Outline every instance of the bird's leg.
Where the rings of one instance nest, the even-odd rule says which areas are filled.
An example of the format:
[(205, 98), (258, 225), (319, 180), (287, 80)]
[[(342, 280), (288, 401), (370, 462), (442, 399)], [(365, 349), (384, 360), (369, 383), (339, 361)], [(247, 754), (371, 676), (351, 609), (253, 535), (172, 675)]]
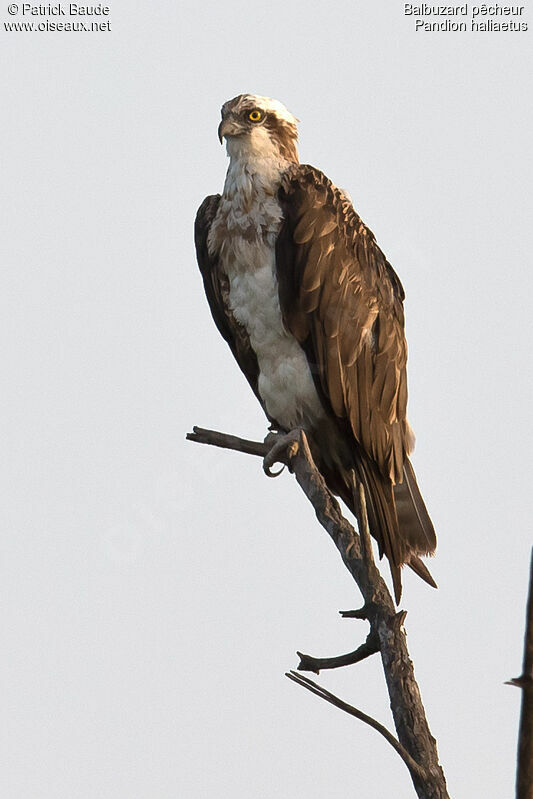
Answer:
[[(287, 433), (277, 432), (278, 433), (270, 432), (264, 440), (264, 443), (271, 445), (271, 449), (264, 458), (263, 463), (263, 468), (266, 475), (270, 477), (277, 477), (282, 471), (286, 464), (291, 471), (290, 460), (297, 454), (300, 443), (300, 430), (296, 429)], [(274, 473), (271, 468), (275, 463), (279, 463), (283, 464), (281, 469)]]

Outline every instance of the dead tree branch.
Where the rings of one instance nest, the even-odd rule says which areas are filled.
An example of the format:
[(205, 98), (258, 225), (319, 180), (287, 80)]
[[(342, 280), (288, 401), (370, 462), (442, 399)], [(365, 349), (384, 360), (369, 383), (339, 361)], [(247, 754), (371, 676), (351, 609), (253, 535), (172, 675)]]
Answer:
[[(409, 657), (403, 625), (405, 611), (397, 613), (391, 596), (372, 557), (371, 544), (367, 525), (362, 526), (363, 546), (360, 537), (342, 514), (339, 504), (327, 487), (313, 460), (305, 434), (301, 430), (282, 436), (268, 436), (266, 442), (253, 442), (216, 432), (194, 427), (193, 432), (186, 437), (190, 440), (262, 456), (266, 473), (277, 462), (286, 464), (294, 473), (297, 481), (313, 506), (318, 520), (330, 536), (363, 595), (364, 605), (360, 611), (347, 611), (343, 615), (369, 620), (370, 633), (362, 652), (371, 654), (367, 647), (376, 645), (381, 655), (398, 742), (391, 736), (407, 755), (406, 763), (419, 799), (449, 799), (444, 774), (438, 760), (436, 742), (429, 729), (414, 672), (413, 665)], [(355, 653), (335, 659), (326, 659), (329, 663), (337, 661), (336, 666), (344, 665), (362, 660), (360, 647)], [(320, 659), (307, 657), (307, 662), (325, 668)], [(372, 725), (387, 737), (388, 732), (372, 719)], [(326, 692), (318, 686), (312, 691), (326, 699)], [(364, 493), (359, 499), (364, 520)], [(370, 716), (361, 719), (369, 723)], [(302, 686), (306, 679), (300, 675)]]
[(394, 737), (390, 731), (372, 717), (345, 702), (311, 680), (293, 671), (286, 673), (288, 678), (337, 707), (372, 727), (380, 733), (395, 750), (402, 759), (411, 773), (416, 773), (423, 779), (428, 777), (418, 764), (401, 745), (398, 740)]
[(370, 632), (366, 641), (353, 652), (340, 656), (328, 658), (316, 658), (302, 653), (298, 651), (296, 653), (300, 658), (300, 662), (297, 668), (300, 671), (310, 671), (318, 674), (322, 670), (332, 669), (355, 664), (380, 651), (379, 641), (377, 637)]
[(195, 426), (192, 433), (187, 434), (186, 439), (200, 443), (208, 444), (222, 448), (230, 449), (247, 454), (257, 455), (263, 457), (267, 455), (272, 447), (263, 442), (257, 442), (218, 432), (202, 428)]
[(522, 674), (508, 682), (522, 689), (522, 697), (518, 751), (518, 759), (516, 793), (517, 799), (533, 799), (533, 551), (532, 549), (530, 565), (529, 587), (526, 616), (526, 625)]

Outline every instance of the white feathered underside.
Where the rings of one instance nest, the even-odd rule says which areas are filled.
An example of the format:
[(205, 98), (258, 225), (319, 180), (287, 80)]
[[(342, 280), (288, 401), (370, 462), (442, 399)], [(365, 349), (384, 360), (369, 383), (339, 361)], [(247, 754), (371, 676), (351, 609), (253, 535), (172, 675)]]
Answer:
[(221, 265), (229, 280), (229, 302), (235, 319), (245, 327), (258, 360), (259, 370), (258, 389), (269, 415), (287, 430), (304, 425), (314, 426), (324, 414), (311, 374), (306, 356), (298, 342), (284, 327), (280, 308), (275, 258), (275, 244), (282, 220), (282, 211), (276, 196), (281, 177), (288, 164), (277, 157), (265, 157), (260, 149), (268, 144), (258, 136), (246, 152), (241, 151), (244, 145), (236, 139), (228, 144), (228, 151), (232, 157), (218, 211), (209, 234), (208, 243), (211, 254), (218, 253)]

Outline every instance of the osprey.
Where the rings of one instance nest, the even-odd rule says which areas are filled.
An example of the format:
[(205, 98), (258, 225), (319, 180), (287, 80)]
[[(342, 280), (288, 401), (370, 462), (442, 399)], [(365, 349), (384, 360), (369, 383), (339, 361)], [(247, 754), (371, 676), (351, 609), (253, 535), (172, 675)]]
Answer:
[(218, 133), (221, 144), (225, 138), (230, 162), (222, 194), (208, 196), (198, 210), (195, 227), (197, 258), (212, 316), (275, 430), (287, 432), (300, 427), (307, 432), (315, 460), (330, 489), (358, 516), (358, 508), (354, 498), (354, 477), (365, 489), (370, 531), (390, 563), (396, 599), (401, 599), (401, 565), (408, 564), (420, 577), (437, 587), (419, 556), (434, 553), (437, 539), (408, 457), (415, 440), (407, 419), (407, 347), (404, 332), (403, 289), (399, 279), (345, 193), (316, 168), (299, 163), (297, 148), (297, 120), (278, 100), (244, 93), (224, 104)]

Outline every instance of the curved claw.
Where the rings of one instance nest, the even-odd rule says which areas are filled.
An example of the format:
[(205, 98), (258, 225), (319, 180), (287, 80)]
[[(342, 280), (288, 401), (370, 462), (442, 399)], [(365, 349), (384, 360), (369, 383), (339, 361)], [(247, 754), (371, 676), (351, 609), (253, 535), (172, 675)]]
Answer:
[[(265, 443), (272, 443), (272, 447), (263, 460), (263, 470), (268, 477), (278, 477), (282, 472), (287, 464), (290, 470), (289, 460), (296, 454), (298, 447), (298, 441), (294, 432), (282, 435), (270, 433), (265, 439)], [(277, 462), (282, 463), (281, 470), (273, 472), (271, 467)]]
[(283, 471), (286, 465), (282, 463), (281, 468), (277, 471), (272, 471), (272, 467), (278, 460), (278, 453), (280, 453), (280, 448), (279, 443), (274, 445), (271, 449), (263, 459), (263, 469), (265, 474), (269, 477), (276, 477), (280, 475)]
[(274, 478), (278, 476), (283, 472), (285, 468), (285, 467), (284, 463), (278, 471), (272, 471), (269, 464), (264, 461), (263, 466), (264, 473), (270, 478)]

